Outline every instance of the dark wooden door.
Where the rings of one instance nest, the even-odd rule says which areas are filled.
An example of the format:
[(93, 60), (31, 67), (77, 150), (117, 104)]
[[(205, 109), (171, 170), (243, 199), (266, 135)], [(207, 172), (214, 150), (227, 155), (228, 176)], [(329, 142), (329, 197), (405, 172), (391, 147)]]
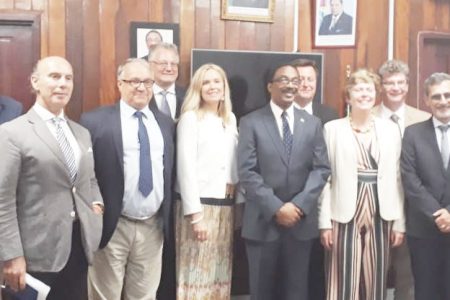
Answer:
[(0, 94), (9, 96), (21, 102), (24, 107), (24, 111), (28, 110), (34, 102), (34, 98), (31, 92), (31, 87), (29, 79), (33, 67), (40, 57), (40, 14), (35, 12), (0, 11)]
[(420, 32), (418, 39), (418, 59), (419, 57), (417, 75), (418, 80), (417, 85), (417, 103), (419, 104), (419, 108), (429, 111), (423, 100), (424, 94), (423, 84), (426, 78), (427, 78), (432, 74), (436, 72), (442, 72), (450, 74), (450, 33), (444, 32)]

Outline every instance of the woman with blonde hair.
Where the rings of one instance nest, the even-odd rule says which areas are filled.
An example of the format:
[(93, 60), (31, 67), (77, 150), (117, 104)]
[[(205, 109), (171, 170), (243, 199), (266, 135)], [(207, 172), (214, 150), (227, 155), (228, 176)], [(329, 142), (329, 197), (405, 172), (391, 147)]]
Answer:
[(236, 152), (237, 144), (237, 131), (236, 118), (232, 112), (229, 87), (224, 70), (215, 64), (207, 64), (202, 66), (195, 72), (185, 98), (177, 130), (177, 184), (176, 189), (180, 196), (176, 206), (177, 292), (177, 299), (229, 299), (231, 284), (234, 191), (237, 180)]
[(327, 300), (383, 300), (386, 294), (386, 280), (390, 247), (399, 246), (402, 242), (405, 229), (403, 202), (403, 193), (400, 178), (399, 160), (401, 143), (401, 138), (398, 130), (393, 122), (376, 118), (371, 112), (375, 103), (379, 80), (378, 75), (366, 69), (359, 69), (351, 75), (346, 86), (346, 97), (351, 109), (348, 117), (332, 121), (325, 125), (325, 137), (332, 173), (319, 201), (319, 226), (321, 230), (321, 241), (326, 250)]

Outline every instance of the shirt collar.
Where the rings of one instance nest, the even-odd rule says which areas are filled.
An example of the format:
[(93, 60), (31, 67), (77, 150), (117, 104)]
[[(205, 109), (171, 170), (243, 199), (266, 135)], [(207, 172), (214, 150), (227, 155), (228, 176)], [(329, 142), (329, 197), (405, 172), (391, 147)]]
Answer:
[(313, 104), (311, 100), (308, 104), (303, 107), (298, 104), (294, 102), (294, 106), (298, 109), (300, 110), (304, 110), (311, 115), (313, 115)]
[(283, 111), (286, 111), (287, 115), (290, 120), (293, 120), (294, 116), (294, 105), (288, 106), (290, 107), (285, 110), (284, 110), (274, 103), (272, 99), (270, 102), (270, 106), (272, 111), (276, 118), (281, 118), (281, 113), (282, 115)]
[(383, 102), (382, 101), (380, 105), (381, 109), (381, 114), (382, 118), (388, 119), (389, 118), (394, 114), (396, 114), (399, 118), (400, 120), (404, 120), (405, 118), (405, 106), (404, 102), (396, 111), (393, 111), (386, 106), (385, 106)]
[(175, 84), (173, 84), (167, 89), (166, 90), (159, 86), (155, 83), (154, 83), (153, 87), (153, 91), (154, 95), (156, 95), (163, 91), (165, 91), (171, 94), (175, 94)]
[(54, 114), (40, 104), (36, 102), (35, 103), (33, 106), (33, 108), (34, 110), (43, 121), (47, 121), (51, 120), (56, 117), (57, 117), (63, 120), (63, 121), (67, 121), (64, 114), (64, 111), (57, 115)]
[(445, 125), (450, 125), (450, 123), (448, 123), (446, 124), (440, 121), (434, 116), (433, 115), (432, 119), (434, 127), (437, 128), (438, 126)]
[[(126, 118), (129, 118), (134, 117), (134, 113), (138, 110), (131, 106), (122, 99), (120, 101), (120, 107), (121, 115)], [(143, 109), (139, 110), (148, 118), (151, 113), (150, 109), (149, 108), (147, 104)]]

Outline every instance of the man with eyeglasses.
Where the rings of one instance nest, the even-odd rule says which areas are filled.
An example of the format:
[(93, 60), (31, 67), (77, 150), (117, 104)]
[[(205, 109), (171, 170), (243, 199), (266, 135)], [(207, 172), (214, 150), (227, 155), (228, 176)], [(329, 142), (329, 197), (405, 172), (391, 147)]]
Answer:
[[(409, 68), (405, 63), (399, 60), (388, 60), (380, 67), (378, 72), (382, 82), (382, 103), (374, 107), (374, 113), (379, 117), (390, 120), (396, 124), (399, 130), (399, 134), (403, 135), (405, 127), (429, 119), (430, 114), (415, 108), (406, 104), (406, 100), (409, 86)], [(395, 288), (394, 294), (395, 300), (414, 300), (413, 278), (411, 269), (410, 256), (406, 242), (398, 247), (392, 249), (391, 254), (391, 267), (389, 279), (393, 281), (387, 283)]]
[(102, 238), (100, 246), (101, 250), (96, 253), (93, 264), (88, 274), (89, 300), (118, 300), (122, 299), (135, 300), (155, 299), (161, 273), (163, 238), (169, 231), (169, 217), (171, 205), (171, 184), (174, 149), (173, 141), (174, 127), (173, 121), (153, 107), (149, 106), (149, 102), (152, 97), (153, 74), (147, 61), (140, 59), (128, 59), (117, 70), (117, 84), (121, 97), (120, 101), (115, 105), (100, 108), (82, 115), (80, 122), (90, 131), (93, 143), (96, 175), (105, 204), (104, 223)]
[[(290, 62), (290, 64), (296, 68), (299, 75), (299, 82), (298, 91), (294, 101), (294, 106), (297, 108), (305, 111), (311, 115), (318, 117), (321, 121), (322, 125), (330, 121), (338, 118), (338, 114), (333, 108), (314, 100), (317, 88), (317, 82), (319, 74), (319, 70), (316, 64), (313, 60), (299, 58)], [(324, 250), (319, 238), (318, 238), (313, 241), (309, 271), (309, 299), (320, 300), (325, 299), (325, 284), (324, 261)]]
[(414, 277), (414, 284), (415, 300), (450, 300), (450, 169), (449, 165), (450, 147), (450, 88), (450, 75), (445, 73), (434, 73), (425, 80), (424, 88), (425, 92), (425, 102), (432, 112), (432, 117), (427, 120), (412, 125), (406, 128), (403, 139), (401, 162), (402, 178), (407, 206), (406, 213), (406, 234), (411, 257), (412, 269)]
[(318, 236), (317, 200), (330, 173), (328, 158), (320, 120), (304, 111), (294, 108), (293, 104), (300, 83), (296, 68), (286, 63), (274, 69), (267, 86), (271, 99), (269, 104), (241, 118), (238, 148), (238, 165), (240, 182), (245, 192), (246, 203), (244, 212), (242, 234), (245, 240), (249, 264), (250, 286), (251, 300), (289, 299), (308, 300), (308, 269), (312, 240)]
[(175, 44), (165, 43), (160, 43), (154, 47), (149, 57), (149, 61), (155, 77), (155, 83), (153, 87), (153, 93), (154, 101), (149, 102), (151, 106), (156, 106), (160, 111), (169, 116), (174, 120), (178, 118), (180, 113), (181, 107), (185, 94), (185, 89), (175, 84), (178, 76), (179, 60), (179, 56), (177, 47)]

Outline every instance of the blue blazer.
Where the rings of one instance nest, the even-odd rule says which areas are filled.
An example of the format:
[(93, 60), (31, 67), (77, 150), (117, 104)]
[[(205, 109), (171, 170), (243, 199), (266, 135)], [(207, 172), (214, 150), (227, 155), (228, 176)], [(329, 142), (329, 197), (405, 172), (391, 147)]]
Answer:
[(5, 96), (0, 96), (0, 124), (7, 122), (21, 115), (23, 107), (21, 103), (9, 97)]
[[(95, 164), (95, 171), (102, 196), (104, 200), (105, 210), (103, 218), (103, 231), (100, 248), (105, 247), (115, 230), (117, 223), (122, 211), (122, 206), (124, 191), (123, 147), (120, 111), (120, 106), (118, 102), (116, 105), (103, 107), (97, 109), (91, 112), (85, 113), (81, 116), (80, 123), (90, 131), (92, 140)], [(174, 124), (172, 119), (159, 112), (157, 108), (150, 106), (150, 109), (153, 113), (159, 125), (164, 141), (164, 199), (161, 207), (164, 223), (164, 228), (165, 238), (168, 238), (171, 231), (169, 217), (172, 204), (172, 189), (174, 150)]]

